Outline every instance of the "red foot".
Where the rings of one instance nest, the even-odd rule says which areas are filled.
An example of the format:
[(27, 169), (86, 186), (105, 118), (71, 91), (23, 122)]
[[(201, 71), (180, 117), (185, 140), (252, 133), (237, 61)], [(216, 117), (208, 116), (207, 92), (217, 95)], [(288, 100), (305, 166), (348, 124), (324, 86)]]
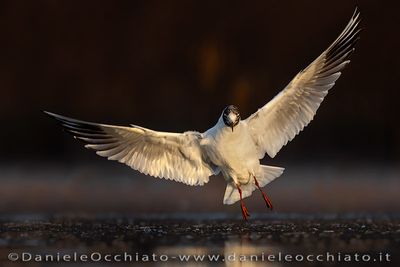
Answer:
[(243, 202), (241, 202), (241, 207), (243, 219), (246, 221), (249, 219), (247, 218), (251, 216), (250, 215), (248, 211)]
[(270, 200), (267, 196), (262, 190), (261, 192), (263, 197), (265, 201), (268, 208), (272, 210), (273, 210), (273, 208), (272, 204)]
[(269, 209), (273, 210), (273, 208), (272, 203), (268, 197), (262, 190), (259, 185), (257, 180), (255, 176), (254, 175), (255, 184), (260, 191), (264, 200), (266, 204)]
[(247, 221), (250, 216), (250, 215), (245, 205), (244, 204), (242, 197), (242, 192), (239, 185), (236, 185), (240, 196), (240, 200), (242, 215), (244, 220)]

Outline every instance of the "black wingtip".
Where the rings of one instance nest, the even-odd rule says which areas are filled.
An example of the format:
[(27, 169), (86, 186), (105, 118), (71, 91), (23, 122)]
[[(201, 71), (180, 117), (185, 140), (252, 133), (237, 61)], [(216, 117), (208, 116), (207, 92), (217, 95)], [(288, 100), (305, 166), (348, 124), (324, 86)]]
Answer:
[[(101, 139), (98, 143), (105, 139), (111, 138), (107, 135), (99, 124), (83, 121), (67, 117), (47, 111), (42, 111), (47, 115), (53, 119), (61, 126), (63, 130), (69, 134), (73, 135), (77, 139), (83, 141), (84, 138)], [(86, 140), (85, 143), (89, 143), (91, 142)]]
[(60, 122), (62, 126), (65, 126), (65, 124), (69, 124), (74, 122), (76, 120), (71, 118), (70, 118), (54, 113), (47, 111), (43, 111), (44, 113), (52, 119), (56, 120), (59, 124)]
[(357, 21), (359, 24), (362, 20), (361, 12), (358, 6), (356, 6), (354, 12), (352, 16), (352, 20), (357, 20)]
[(358, 5), (356, 5), (354, 11), (353, 16), (354, 18), (356, 14), (360, 13)]
[(41, 111), (46, 114), (48, 116), (54, 119), (56, 119), (60, 117), (60, 115), (54, 113), (44, 110)]

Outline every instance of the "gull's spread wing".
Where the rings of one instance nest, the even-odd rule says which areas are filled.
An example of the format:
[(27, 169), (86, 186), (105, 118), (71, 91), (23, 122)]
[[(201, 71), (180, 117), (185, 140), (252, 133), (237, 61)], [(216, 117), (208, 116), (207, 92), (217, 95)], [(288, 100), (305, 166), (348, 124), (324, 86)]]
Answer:
[(259, 154), (259, 158), (263, 158), (266, 152), (271, 158), (275, 156), (281, 148), (294, 138), (313, 118), (318, 108), (330, 89), (334, 86), (335, 82), (341, 74), (341, 70), (350, 62), (348, 58), (353, 50), (361, 29), (359, 28), (360, 12), (356, 9), (350, 21), (338, 38), (316, 59), (305, 69), (298, 73), (285, 89), (278, 94), (268, 103), (256, 112), (246, 119), (252, 137), (258, 149)]
[(128, 127), (100, 124), (82, 121), (47, 112), (45, 113), (56, 119), (63, 127), (66, 131), (70, 133), (76, 138), (84, 142), (86, 148), (97, 150), (97, 154), (110, 160), (115, 160), (125, 164), (145, 174), (153, 176), (177, 181), (190, 185), (203, 185), (209, 181), (209, 176), (213, 175), (217, 170), (214, 171), (212, 164), (207, 163), (203, 156), (199, 143), (201, 138), (201, 134), (196, 132), (174, 133), (159, 132), (137, 126)]

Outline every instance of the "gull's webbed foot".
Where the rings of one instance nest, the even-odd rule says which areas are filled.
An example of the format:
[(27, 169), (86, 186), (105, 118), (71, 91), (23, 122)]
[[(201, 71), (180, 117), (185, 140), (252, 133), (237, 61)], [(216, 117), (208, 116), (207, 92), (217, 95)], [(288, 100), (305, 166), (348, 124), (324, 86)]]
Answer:
[(242, 214), (244, 220), (247, 221), (250, 216), (250, 214), (247, 209), (245, 205), (244, 204), (242, 196), (242, 191), (239, 185), (237, 184), (236, 184), (240, 197), (240, 202)]
[(262, 190), (259, 185), (257, 180), (255, 176), (254, 175), (255, 184), (260, 191), (265, 202), (268, 208), (272, 210), (273, 208), (272, 203), (268, 197)]

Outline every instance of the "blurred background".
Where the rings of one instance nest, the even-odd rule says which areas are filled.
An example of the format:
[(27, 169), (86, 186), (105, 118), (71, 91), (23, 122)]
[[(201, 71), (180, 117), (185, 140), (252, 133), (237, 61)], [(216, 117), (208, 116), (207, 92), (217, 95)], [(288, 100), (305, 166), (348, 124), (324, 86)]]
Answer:
[[(357, 3), (362, 13), (364, 30), (351, 62), (322, 105), (312, 123), (273, 159), (265, 158), (262, 163), (286, 168), (284, 175), (265, 188), (278, 212), (400, 212), (400, 129), (398, 106), (400, 65), (398, 27), (400, 21), (397, 1), (280, 1), (27, 1), (4, 0), (0, 2), (0, 123), (0, 212), (124, 212), (133, 213), (178, 212), (239, 212), (238, 205), (222, 206), (225, 185), (222, 176), (213, 177), (205, 187), (197, 188), (145, 176), (117, 163), (108, 161), (85, 149), (40, 111), (45, 110), (89, 121), (125, 125), (132, 123), (156, 130), (183, 132), (187, 130), (205, 131), (215, 123), (226, 104), (238, 105), (244, 119), (275, 96), (295, 75), (315, 58), (337, 37), (349, 20)], [(268, 212), (262, 199), (256, 191), (247, 201), (250, 211)]]

